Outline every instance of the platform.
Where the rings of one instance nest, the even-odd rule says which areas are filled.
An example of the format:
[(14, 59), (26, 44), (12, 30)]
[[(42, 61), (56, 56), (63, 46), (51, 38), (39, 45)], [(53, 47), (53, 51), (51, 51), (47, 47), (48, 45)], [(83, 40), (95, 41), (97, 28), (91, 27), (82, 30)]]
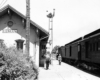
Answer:
[(69, 65), (62, 62), (62, 64), (60, 65), (58, 65), (58, 61), (57, 60), (53, 60), (53, 64), (51, 66), (50, 64), (49, 70), (44, 69), (46, 68), (40, 67), (39, 70), (39, 80), (100, 80), (100, 78), (90, 74), (82, 71), (76, 68), (74, 68), (74, 67)]

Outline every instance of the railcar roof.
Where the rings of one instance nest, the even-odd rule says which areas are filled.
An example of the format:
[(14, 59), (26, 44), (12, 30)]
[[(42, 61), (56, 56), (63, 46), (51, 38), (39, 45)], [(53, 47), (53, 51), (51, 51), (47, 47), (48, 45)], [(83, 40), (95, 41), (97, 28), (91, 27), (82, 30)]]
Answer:
[(100, 29), (98, 29), (94, 31), (88, 34), (87, 34), (83, 37), (81, 37), (77, 39), (66, 44), (64, 45), (66, 46), (77, 42), (80, 41), (87, 39), (94, 36), (95, 35), (100, 34)]
[(100, 29), (98, 29), (84, 36), (84, 39), (97, 34), (100, 33)]
[(79, 38), (73, 41), (68, 43), (69, 44), (65, 44), (65, 46), (71, 44), (72, 44), (81, 40), (82, 40), (82, 37)]

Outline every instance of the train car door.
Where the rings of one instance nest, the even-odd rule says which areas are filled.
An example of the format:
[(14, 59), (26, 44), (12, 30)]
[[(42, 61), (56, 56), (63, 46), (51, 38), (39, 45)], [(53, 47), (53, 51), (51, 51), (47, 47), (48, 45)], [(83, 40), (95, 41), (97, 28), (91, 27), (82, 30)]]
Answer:
[(85, 42), (85, 58), (89, 58), (89, 42)]

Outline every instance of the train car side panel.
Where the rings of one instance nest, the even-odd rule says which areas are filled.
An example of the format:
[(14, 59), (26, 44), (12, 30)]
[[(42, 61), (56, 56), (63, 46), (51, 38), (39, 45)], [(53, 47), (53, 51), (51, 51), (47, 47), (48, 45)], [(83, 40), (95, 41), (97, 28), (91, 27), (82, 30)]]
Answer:
[(72, 48), (71, 54), (72, 52), (71, 58), (75, 60), (78, 60), (78, 43), (74, 43), (76, 44), (72, 44), (71, 48)]

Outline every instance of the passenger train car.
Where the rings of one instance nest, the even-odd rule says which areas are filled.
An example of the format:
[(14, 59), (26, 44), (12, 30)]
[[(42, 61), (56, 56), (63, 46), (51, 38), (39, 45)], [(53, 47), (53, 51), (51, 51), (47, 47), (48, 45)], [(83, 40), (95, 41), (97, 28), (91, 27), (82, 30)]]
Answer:
[(58, 48), (58, 53), (57, 58), (60, 53), (62, 57), (62, 59), (64, 62), (66, 58), (65, 55), (65, 46), (62, 46)]
[(66, 61), (71, 63), (75, 63), (79, 58), (79, 50), (80, 52), (79, 48), (80, 50), (80, 46), (79, 42), (82, 38), (81, 37), (65, 45), (65, 49), (66, 57)]
[(94, 67), (98, 67), (99, 69), (100, 63), (100, 29), (97, 30), (88, 34), (83, 37), (81, 37), (69, 43), (64, 45), (65, 46), (61, 46), (58, 51), (60, 55), (61, 54), (62, 56), (62, 60), (65, 62), (76, 65), (80, 65), (84, 64), (88, 66)]

